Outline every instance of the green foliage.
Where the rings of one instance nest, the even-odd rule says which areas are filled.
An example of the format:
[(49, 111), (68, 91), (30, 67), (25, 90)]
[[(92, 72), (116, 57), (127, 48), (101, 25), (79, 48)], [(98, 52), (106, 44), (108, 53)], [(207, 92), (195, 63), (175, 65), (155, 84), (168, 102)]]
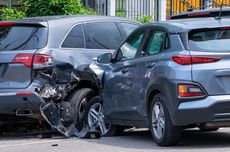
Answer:
[(25, 13), (21, 11), (18, 11), (12, 8), (1, 8), (0, 10), (0, 14), (1, 20), (10, 20), (19, 19), (25, 17)]
[(116, 11), (116, 16), (121, 17), (125, 17), (126, 15), (125, 11)]
[(135, 18), (133, 19), (143, 24), (153, 22), (153, 17), (151, 16), (144, 16), (140, 18)]
[(85, 8), (81, 2), (81, 0), (22, 0), (22, 2), (24, 5), (25, 12), (28, 17), (39, 16), (61, 15), (66, 15), (83, 14), (95, 14), (95, 12)]

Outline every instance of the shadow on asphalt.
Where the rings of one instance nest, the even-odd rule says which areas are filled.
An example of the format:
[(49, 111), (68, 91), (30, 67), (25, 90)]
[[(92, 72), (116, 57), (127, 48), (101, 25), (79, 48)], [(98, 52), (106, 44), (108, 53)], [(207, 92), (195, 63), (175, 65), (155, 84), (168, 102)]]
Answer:
[[(212, 132), (202, 132), (198, 130), (188, 130), (183, 132), (183, 137), (182, 135), (181, 141), (179, 145), (174, 147), (170, 147), (171, 150), (175, 148), (175, 150), (179, 148), (182, 149), (189, 149), (200, 148), (198, 149), (207, 148), (230, 148), (230, 134), (229, 130), (221, 129), (220, 131)], [(137, 131), (135, 132), (128, 132), (123, 135), (124, 136), (110, 137), (105, 137), (100, 140), (89, 140), (89, 142), (106, 145), (115, 146), (126, 148), (141, 149), (167, 149), (167, 147), (165, 148), (159, 147), (155, 144), (149, 131)]]

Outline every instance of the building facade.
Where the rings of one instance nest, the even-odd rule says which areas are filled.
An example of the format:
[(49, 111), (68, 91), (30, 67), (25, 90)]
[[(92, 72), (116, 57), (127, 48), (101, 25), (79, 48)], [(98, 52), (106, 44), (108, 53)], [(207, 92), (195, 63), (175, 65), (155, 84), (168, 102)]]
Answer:
[(90, 7), (92, 8), (100, 14), (103, 15), (113, 15), (122, 16), (130, 18), (139, 18), (143, 16), (152, 16), (154, 20), (165, 20), (170, 18), (170, 16), (183, 12), (190, 9), (196, 10), (201, 9), (215, 8), (219, 7), (219, 5), (223, 3), (224, 8), (225, 7), (230, 7), (230, 0), (84, 0), (85, 5)]
[(0, 7), (13, 7), (11, 6), (16, 7), (20, 7), (21, 6), (20, 1), (21, 0), (0, 0)]

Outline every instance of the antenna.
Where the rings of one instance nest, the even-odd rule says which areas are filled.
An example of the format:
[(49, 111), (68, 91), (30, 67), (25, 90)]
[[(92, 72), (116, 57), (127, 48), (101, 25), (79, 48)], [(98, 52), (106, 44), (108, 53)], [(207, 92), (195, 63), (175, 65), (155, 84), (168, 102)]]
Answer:
[(220, 4), (220, 9), (218, 17), (215, 18), (219, 20), (221, 19), (222, 11), (224, 5), (223, 2)]

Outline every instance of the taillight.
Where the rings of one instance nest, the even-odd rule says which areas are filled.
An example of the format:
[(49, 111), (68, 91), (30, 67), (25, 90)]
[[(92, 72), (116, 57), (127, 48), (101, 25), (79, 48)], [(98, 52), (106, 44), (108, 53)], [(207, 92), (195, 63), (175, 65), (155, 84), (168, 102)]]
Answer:
[(32, 66), (33, 54), (17, 54), (14, 58), (12, 62), (15, 63), (21, 63), (28, 67), (29, 68), (33, 67)]
[(32, 95), (34, 93), (30, 92), (16, 92), (16, 95)]
[(204, 92), (202, 90), (199, 86), (191, 84), (181, 84), (179, 85), (178, 86), (178, 96), (183, 98), (184, 97), (201, 97), (205, 96)]
[(214, 57), (198, 56), (185, 56), (181, 55), (179, 56), (174, 56), (173, 55), (172, 60), (175, 62), (182, 65), (200, 64), (205, 63), (210, 63), (219, 61), (222, 58), (218, 57)]
[(12, 62), (15, 63), (21, 63), (28, 67), (28, 68), (32, 68), (32, 66), (37, 67), (42, 67), (40, 66), (52, 64), (53, 61), (53, 57), (48, 55), (42, 54), (34, 54), (36, 55), (31, 54), (27, 54), (21, 53), (23, 54), (17, 54), (13, 60)]
[(8, 21), (3, 21), (5, 22), (0, 22), (0, 27), (9, 27), (13, 25), (15, 23)]
[(53, 64), (53, 57), (48, 55), (42, 54), (35, 54), (33, 62), (33, 66), (36, 67), (44, 65)]

